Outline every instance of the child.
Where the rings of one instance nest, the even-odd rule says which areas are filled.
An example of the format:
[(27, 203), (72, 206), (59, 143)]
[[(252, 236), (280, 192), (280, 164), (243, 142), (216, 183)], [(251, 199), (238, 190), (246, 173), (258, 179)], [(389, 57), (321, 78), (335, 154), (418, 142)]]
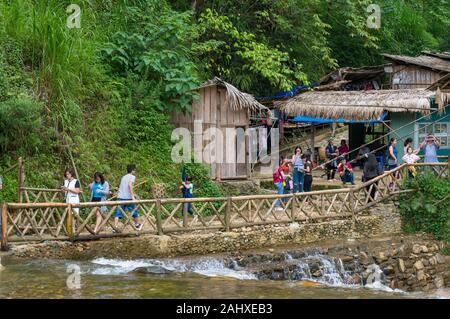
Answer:
[[(192, 177), (190, 176), (188, 176), (185, 182), (182, 182), (182, 186), (180, 188), (183, 194), (183, 198), (193, 198), (193, 190)], [(193, 214), (192, 205), (191, 203), (187, 203), (187, 209), (188, 213), (192, 216)]]
[[(421, 149), (416, 150), (412, 150), (414, 149), (410, 146), (408, 146), (406, 152), (407, 150), (407, 154), (406, 154), (401, 158), (408, 164), (413, 164), (419, 160), (420, 158), (417, 154), (420, 150)], [(413, 178), (415, 177), (417, 173), (415, 167), (413, 166), (408, 166), (408, 174), (409, 178)]]

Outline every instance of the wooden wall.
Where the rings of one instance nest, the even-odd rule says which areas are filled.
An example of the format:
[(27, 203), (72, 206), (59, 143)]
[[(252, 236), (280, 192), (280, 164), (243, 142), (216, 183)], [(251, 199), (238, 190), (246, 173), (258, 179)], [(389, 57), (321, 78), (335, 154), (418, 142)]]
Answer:
[[(232, 110), (226, 102), (226, 93), (225, 89), (214, 85), (199, 89), (199, 99), (192, 102), (192, 114), (186, 114), (174, 112), (171, 115), (171, 122), (176, 127), (184, 127), (191, 131), (192, 135), (194, 134), (194, 120), (201, 120), (203, 124), (202, 129), (203, 133), (208, 129), (214, 127), (221, 129), (224, 136), (223, 155), (223, 163), (218, 166), (211, 164), (211, 177), (218, 179), (224, 178), (247, 177), (247, 163), (238, 164), (225, 162), (227, 153), (226, 144), (226, 128), (236, 128), (241, 127), (245, 130), (249, 124), (249, 118), (248, 111), (244, 109), (240, 110)], [(240, 145), (235, 148), (240, 148), (244, 147), (247, 154), (248, 149), (248, 144), (246, 141), (244, 145)], [(203, 141), (204, 148), (210, 141)]]
[[(407, 89), (426, 88), (430, 85), (438, 80), (447, 73), (443, 72), (440, 72), (413, 65), (409, 65), (393, 64), (393, 73), (391, 81), (391, 89)], [(392, 81), (396, 78), (400, 78), (401, 80), (399, 85), (394, 85)]]

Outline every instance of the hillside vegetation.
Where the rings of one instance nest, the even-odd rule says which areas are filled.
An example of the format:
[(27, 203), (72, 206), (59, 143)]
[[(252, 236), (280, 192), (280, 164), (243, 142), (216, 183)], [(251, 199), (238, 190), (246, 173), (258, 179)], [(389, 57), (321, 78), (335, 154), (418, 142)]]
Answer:
[[(382, 8), (381, 29), (370, 29), (366, 27), (368, 0), (291, 0), (283, 1), (259, 0), (170, 1), (166, 0), (82, 0), (72, 1), (50, 0), (9, 0), (0, 2), (0, 173), (4, 178), (6, 187), (1, 196), (6, 200), (15, 200), (16, 180), (15, 172), (2, 173), (21, 156), (26, 160), (27, 186), (59, 187), (63, 168), (71, 166), (72, 157), (84, 186), (96, 170), (103, 171), (114, 186), (130, 161), (138, 165), (138, 178), (147, 178), (151, 172), (157, 181), (166, 183), (170, 194), (175, 194), (182, 166), (172, 163), (170, 153), (172, 146), (168, 111), (189, 111), (195, 86), (214, 76), (218, 76), (244, 90), (258, 96), (289, 89), (298, 84), (316, 81), (325, 73), (338, 66), (359, 66), (382, 62), (381, 52), (415, 55), (424, 49), (450, 50), (450, 7), (447, 0), (426, 0), (422, 1), (388, 0), (378, 1)], [(195, 176), (196, 196), (220, 195), (220, 189), (208, 179), (206, 168), (196, 165), (188, 165), (188, 172)], [(81, 9), (81, 28), (68, 28), (66, 7), (75, 1)]]

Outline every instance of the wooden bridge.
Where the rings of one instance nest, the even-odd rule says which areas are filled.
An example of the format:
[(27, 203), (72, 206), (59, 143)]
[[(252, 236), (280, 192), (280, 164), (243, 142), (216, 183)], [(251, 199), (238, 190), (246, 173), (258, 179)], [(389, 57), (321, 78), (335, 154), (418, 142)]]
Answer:
[[(408, 164), (404, 164), (359, 186), (348, 188), (281, 195), (263, 195), (183, 199), (185, 198), (153, 199), (143, 199), (127, 201), (88, 202), (77, 204), (68, 204), (54, 201), (60, 200), (60, 190), (21, 187), (20, 191), (26, 202), (3, 204), (1, 209), (2, 223), (2, 249), (7, 249), (8, 242), (21, 242), (51, 240), (87, 240), (120, 236), (138, 236), (146, 234), (162, 235), (172, 233), (190, 232), (202, 230), (215, 231), (229, 231), (236, 228), (270, 224), (299, 223), (311, 223), (334, 219), (354, 219), (358, 216), (371, 213), (369, 208), (402, 193), (415, 191), (406, 187), (404, 181), (407, 177)], [(450, 178), (450, 163), (416, 163), (415, 166), (418, 173), (429, 171), (443, 178)], [(96, 220), (96, 213), (99, 207), (106, 207), (99, 233), (93, 233)], [(141, 221), (144, 225), (141, 231), (137, 229), (131, 217), (134, 211), (139, 211)], [(113, 222), (116, 211), (120, 211), (124, 217), (116, 227)], [(135, 209), (131, 212), (125, 213), (121, 205), (135, 204)], [(190, 216), (185, 209), (186, 203), (191, 203), (194, 215)], [(281, 201), (282, 210), (275, 210), (277, 200)], [(79, 214), (75, 213), (75, 208), (79, 208)]]

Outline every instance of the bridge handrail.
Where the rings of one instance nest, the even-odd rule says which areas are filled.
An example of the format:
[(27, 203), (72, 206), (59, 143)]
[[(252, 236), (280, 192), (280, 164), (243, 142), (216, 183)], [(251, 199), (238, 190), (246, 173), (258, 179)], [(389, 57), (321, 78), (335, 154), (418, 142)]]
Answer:
[[(158, 200), (162, 203), (185, 203), (208, 202), (214, 202), (223, 201), (230, 198), (234, 201), (245, 200), (288, 198), (295, 196), (303, 197), (302, 196), (322, 195), (346, 193), (359, 190), (367, 187), (390, 175), (401, 171), (406, 167), (412, 166), (419, 167), (445, 167), (450, 164), (441, 162), (439, 163), (420, 163), (410, 164), (404, 163), (392, 170), (386, 171), (382, 174), (358, 186), (335, 189), (314, 191), (308, 192), (284, 194), (271, 194), (249, 195), (222, 197), (214, 197), (180, 198), (145, 199), (130, 200), (122, 201), (86, 202), (75, 204), (69, 204), (74, 208), (82, 208), (98, 206), (111, 206), (137, 204), (147, 204), (156, 203)], [(13, 209), (24, 208), (64, 207), (68, 207), (70, 205), (66, 203), (50, 202), (44, 202), (40, 203), (7, 203), (8, 207)], [(23, 188), (26, 189), (32, 190), (55, 191), (50, 189), (28, 188)]]
[[(367, 213), (368, 209), (381, 202), (403, 193), (415, 191), (405, 188), (401, 178), (406, 178), (406, 170), (408, 166), (423, 167), (434, 167), (431, 171), (441, 176), (449, 176), (450, 165), (446, 163), (420, 163), (411, 165), (403, 164), (357, 187), (278, 195), (279, 194), (235, 196), (225, 197), (140, 199), (125, 201), (87, 202), (75, 204), (56, 202), (32, 203), (4, 203), (2, 209), (2, 247), (7, 247), (8, 240), (15, 241), (90, 239), (123, 236), (135, 236), (141, 234), (156, 234), (160, 235), (173, 232), (226, 229), (261, 225), (300, 222), (310, 222), (314, 220), (343, 219), (355, 220), (356, 216)], [(123, 211), (133, 204), (132, 212), (139, 210), (147, 228), (139, 232), (129, 213)], [(99, 229), (106, 229), (100, 233), (92, 231), (97, 212), (100, 207), (104, 216)], [(122, 212), (123, 219), (119, 226), (115, 225), (114, 220), (118, 211)], [(189, 219), (186, 204), (191, 204), (194, 214)], [(275, 208), (280, 204), (281, 210)], [(84, 209), (80, 213), (77, 209)]]

